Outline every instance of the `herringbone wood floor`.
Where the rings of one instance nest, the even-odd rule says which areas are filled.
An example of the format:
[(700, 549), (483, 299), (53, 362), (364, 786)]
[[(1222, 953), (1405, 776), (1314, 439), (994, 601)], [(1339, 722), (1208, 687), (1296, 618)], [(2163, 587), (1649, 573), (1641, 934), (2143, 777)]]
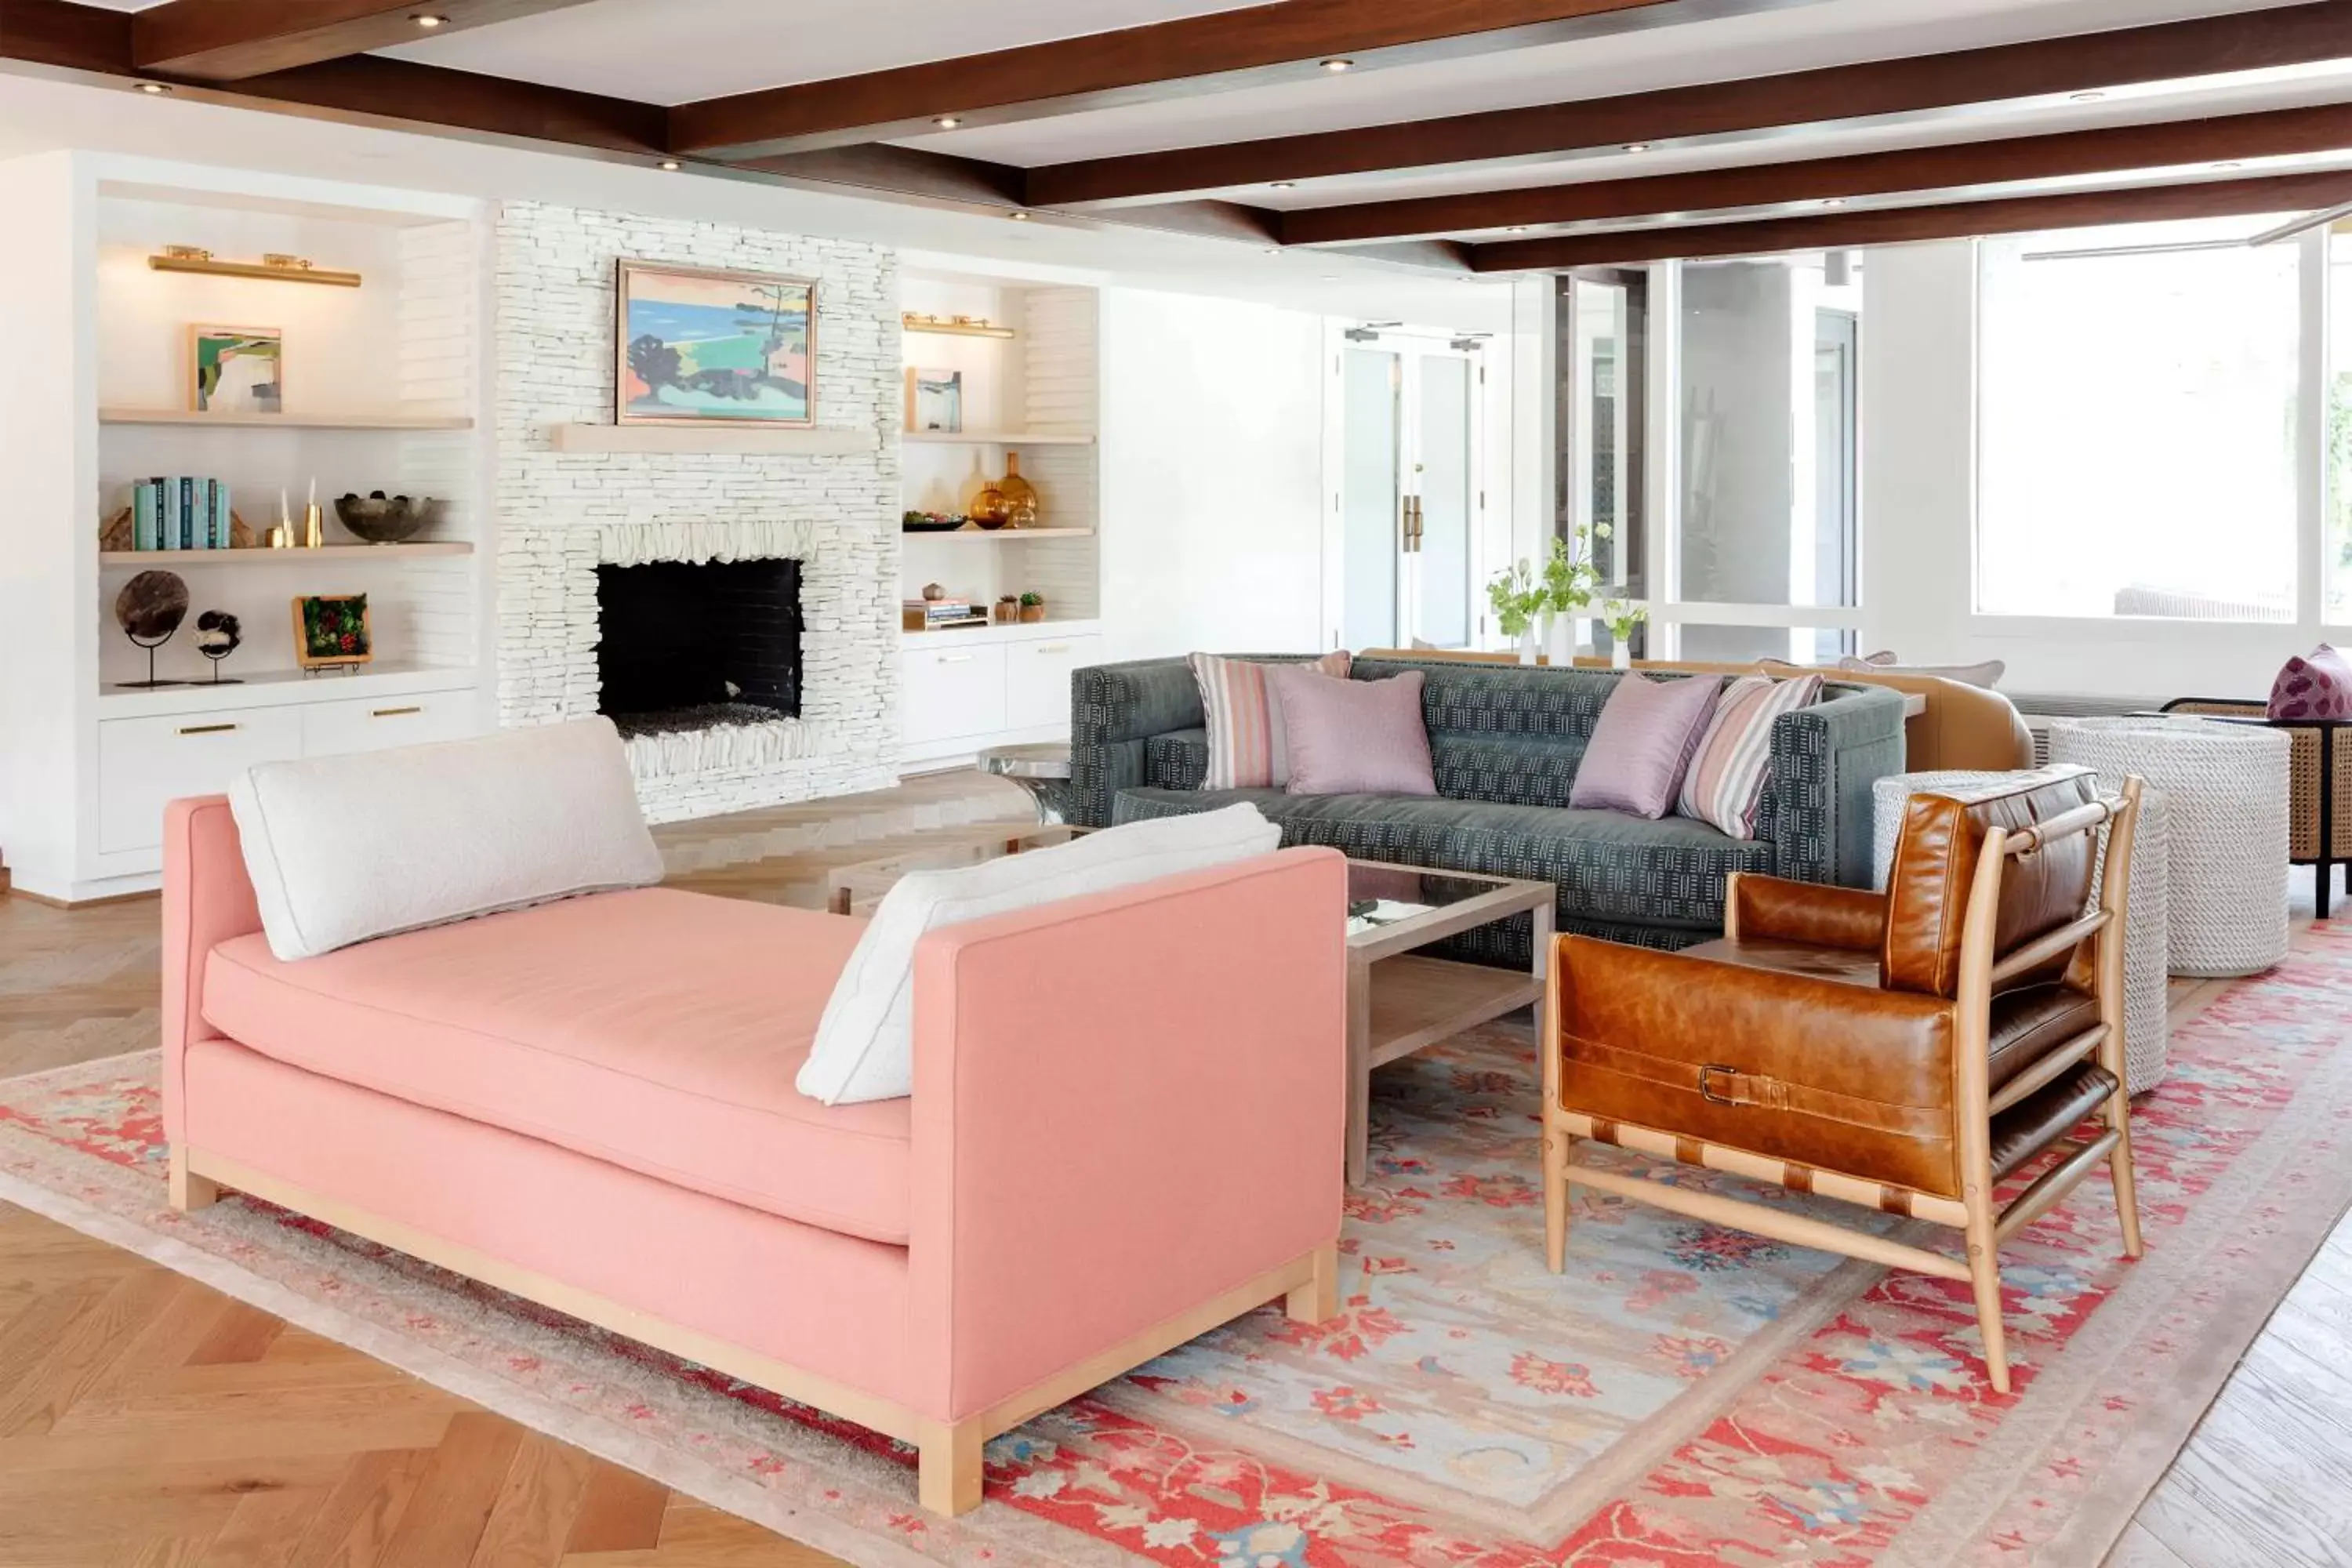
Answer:
[[(709, 1508), (101, 1243), (0, 1204), (0, 1568), (761, 1568), (835, 1560)], [(2352, 1221), (2347, 1221), (2273, 1319), (2109, 1562), (2107, 1568), (2352, 1568)], [(151, 1047), (157, 1032), (157, 906), (151, 900), (66, 912), (0, 896), (0, 1078)], [(720, 894), (817, 906), (826, 868), (915, 845), (961, 823), (1021, 815), (1027, 802), (1008, 785), (962, 775), (875, 795), (659, 830), (677, 882)]]

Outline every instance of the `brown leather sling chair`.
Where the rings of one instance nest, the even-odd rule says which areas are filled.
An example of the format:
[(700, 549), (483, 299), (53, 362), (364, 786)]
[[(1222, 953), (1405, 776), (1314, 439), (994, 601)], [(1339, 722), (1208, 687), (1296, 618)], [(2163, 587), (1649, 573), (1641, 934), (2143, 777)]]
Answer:
[[(1735, 873), (1724, 939), (1673, 953), (1564, 935), (1555, 945), (1545, 1030), (1544, 1185), (1549, 1267), (1564, 1269), (1572, 1183), (1788, 1242), (1972, 1283), (1991, 1386), (2010, 1389), (1996, 1248), (2062, 1199), (2099, 1162), (2109, 1163), (2126, 1255), (2140, 1256), (2125, 1076), (2122, 934), (2139, 779), (2102, 798), (2087, 772), (2058, 769), (2022, 774), (1982, 789), (1908, 800), (1885, 894)], [(1573, 1159), (1579, 1137), (1961, 1229), (1968, 1260), (1825, 1221)], [(1995, 1185), (2053, 1152), (2057, 1159), (2003, 1205)], [(2090, 897), (2102, 826), (2108, 845), (2095, 906)], [(2095, 1112), (2104, 1124), (2079, 1142), (2068, 1136)]]

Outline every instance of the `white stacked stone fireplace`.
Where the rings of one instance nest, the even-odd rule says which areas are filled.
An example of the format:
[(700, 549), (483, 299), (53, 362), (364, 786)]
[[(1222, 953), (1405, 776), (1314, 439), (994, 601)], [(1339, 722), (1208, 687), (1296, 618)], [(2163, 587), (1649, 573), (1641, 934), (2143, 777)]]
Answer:
[[(502, 209), (496, 231), (496, 395), (499, 536), (497, 595), (499, 719), (506, 726), (556, 721), (600, 711), (598, 566), (789, 559), (798, 563), (801, 634), (798, 716), (759, 717), (632, 736), (626, 744), (649, 818), (675, 820), (874, 788), (895, 783), (898, 748), (898, 441), (901, 395), (894, 255), (883, 247), (715, 225), (516, 203)], [(621, 258), (817, 278), (817, 420), (820, 427), (877, 432), (875, 450), (832, 454), (557, 451), (555, 427), (613, 421), (614, 265)]]

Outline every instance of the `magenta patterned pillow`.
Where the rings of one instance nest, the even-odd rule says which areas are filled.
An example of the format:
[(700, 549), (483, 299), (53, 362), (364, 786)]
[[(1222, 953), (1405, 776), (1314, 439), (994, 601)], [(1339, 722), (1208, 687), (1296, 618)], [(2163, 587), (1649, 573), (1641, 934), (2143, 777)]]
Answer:
[(2352, 717), (2352, 660), (2325, 642), (2308, 655), (2290, 658), (2274, 681), (2268, 701), (2268, 717), (2273, 720), (2345, 720)]
[(1611, 809), (1656, 820), (1674, 807), (1686, 769), (1715, 708), (1722, 679), (1715, 676), (1653, 679), (1638, 674), (1622, 676), (1604, 706), (1570, 786), (1570, 806)]
[(1369, 793), (1433, 796), (1437, 794), (1422, 704), (1424, 676), (1418, 670), (1373, 680), (1334, 679), (1298, 667), (1275, 667), (1268, 669), (1268, 683), (1283, 710), (1289, 756), (1288, 793), (1300, 795)]

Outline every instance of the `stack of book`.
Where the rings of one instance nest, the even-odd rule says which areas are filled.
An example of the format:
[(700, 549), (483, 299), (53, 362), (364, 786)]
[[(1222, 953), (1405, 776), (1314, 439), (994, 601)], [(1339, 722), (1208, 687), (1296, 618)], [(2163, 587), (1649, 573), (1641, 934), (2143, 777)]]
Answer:
[(985, 606), (978, 606), (969, 600), (960, 598), (921, 599), (902, 600), (902, 626), (904, 630), (916, 631), (989, 624)]
[(141, 551), (230, 549), (233, 517), (229, 485), (215, 479), (189, 477), (161, 477), (137, 481), (132, 487), (134, 548)]

